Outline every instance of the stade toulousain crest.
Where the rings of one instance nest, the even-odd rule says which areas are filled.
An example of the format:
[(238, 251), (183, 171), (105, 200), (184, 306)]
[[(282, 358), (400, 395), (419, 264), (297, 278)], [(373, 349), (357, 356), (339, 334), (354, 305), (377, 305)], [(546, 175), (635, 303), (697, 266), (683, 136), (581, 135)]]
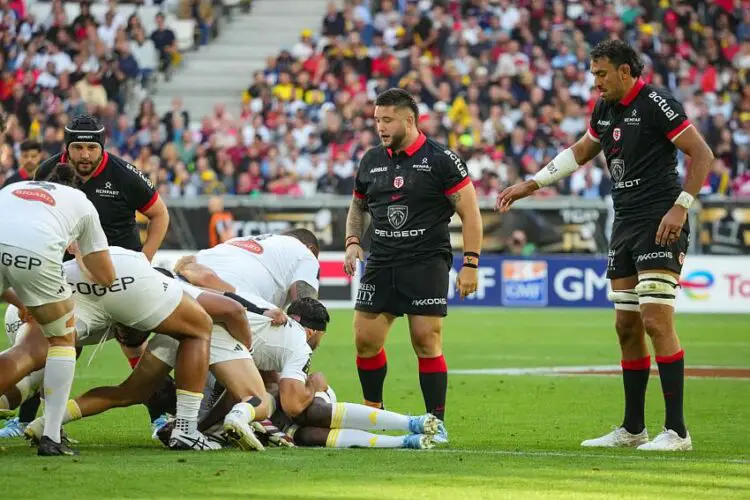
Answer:
[(394, 178), (393, 184), (396, 189), (400, 189), (404, 184), (404, 179), (402, 176), (398, 176)]

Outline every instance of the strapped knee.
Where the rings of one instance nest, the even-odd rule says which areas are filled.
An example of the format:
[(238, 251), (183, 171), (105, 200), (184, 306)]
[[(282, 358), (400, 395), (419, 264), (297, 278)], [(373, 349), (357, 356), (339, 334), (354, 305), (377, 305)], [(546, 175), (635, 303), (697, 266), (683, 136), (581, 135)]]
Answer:
[(53, 337), (61, 337), (76, 333), (75, 332), (75, 325), (74, 312), (70, 311), (58, 319), (46, 324), (40, 326), (44, 336), (48, 338)]
[(678, 279), (667, 273), (652, 272), (650, 273), (644, 273), (639, 276), (639, 282), (635, 288), (640, 304), (659, 304), (674, 307), (676, 296), (676, 290), (679, 285)]
[(639, 312), (639, 298), (635, 289), (628, 289), (626, 290), (614, 290), (608, 294), (608, 299), (614, 303), (614, 307), (616, 310), (631, 311)]

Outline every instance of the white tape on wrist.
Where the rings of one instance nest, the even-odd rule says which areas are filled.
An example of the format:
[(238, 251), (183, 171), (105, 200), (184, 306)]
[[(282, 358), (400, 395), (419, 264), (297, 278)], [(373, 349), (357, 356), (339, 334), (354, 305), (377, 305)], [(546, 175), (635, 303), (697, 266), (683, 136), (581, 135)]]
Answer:
[(683, 207), (689, 209), (694, 201), (694, 197), (689, 193), (685, 191), (682, 191), (675, 202), (675, 204)]
[(534, 175), (533, 180), (541, 187), (543, 187), (551, 185), (575, 172), (579, 167), (572, 149), (567, 148), (556, 156), (551, 162)]

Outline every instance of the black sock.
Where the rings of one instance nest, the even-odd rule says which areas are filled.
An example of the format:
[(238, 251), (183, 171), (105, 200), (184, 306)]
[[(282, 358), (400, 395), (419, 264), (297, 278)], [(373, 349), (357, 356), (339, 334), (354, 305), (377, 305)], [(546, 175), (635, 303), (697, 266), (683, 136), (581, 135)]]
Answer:
[(684, 376), (684, 351), (680, 350), (679, 352), (670, 356), (657, 356), (657, 360), (665, 404), (665, 428), (676, 432), (680, 437), (685, 438), (687, 433), (684, 421), (683, 408)]
[(19, 408), (18, 413), (19, 422), (22, 423), (27, 424), (35, 420), (39, 408), (41, 403), (41, 398), (40, 393), (38, 390), (37, 393), (33, 396), (22, 403)]
[(433, 358), (419, 358), (419, 374), (420, 384), (427, 412), (431, 413), (441, 420), (444, 420), (447, 388), (447, 366), (443, 355)]
[(379, 408), (384, 408), (383, 401), (383, 390), (384, 382), (387, 372), (387, 360), (385, 350), (381, 349), (375, 356), (367, 358), (357, 356), (356, 361), (357, 367), (365, 404), (372, 407)]
[(161, 387), (153, 394), (146, 404), (150, 417), (152, 423), (154, 421), (164, 414), (176, 415), (176, 387), (174, 379), (170, 376), (164, 379)]
[(625, 413), (622, 426), (631, 434), (638, 434), (644, 430), (645, 426), (645, 397), (650, 371), (650, 355), (643, 358), (634, 360), (622, 360), (621, 364), (623, 371), (623, 379), (625, 395)]

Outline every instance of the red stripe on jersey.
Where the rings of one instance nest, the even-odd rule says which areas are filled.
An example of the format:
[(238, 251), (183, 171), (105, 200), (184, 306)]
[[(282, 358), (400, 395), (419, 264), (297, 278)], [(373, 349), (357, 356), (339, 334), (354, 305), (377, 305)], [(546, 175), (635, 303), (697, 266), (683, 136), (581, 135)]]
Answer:
[(142, 207), (137, 212), (144, 213), (155, 204), (159, 197), (159, 196), (158, 192), (155, 192), (150, 200)]
[(629, 106), (641, 90), (645, 85), (645, 81), (638, 77), (634, 85), (628, 93), (620, 100), (620, 104), (624, 106)]
[(365, 199), (366, 196), (363, 194), (355, 190), (353, 192), (354, 197), (358, 199)]
[(646, 357), (638, 359), (632, 360), (622, 360), (621, 365), (622, 369), (627, 370), (645, 370), (650, 369), (651, 360), (650, 356), (646, 356)]
[(688, 127), (692, 124), (691, 123), (690, 120), (686, 119), (679, 125), (674, 129), (666, 134), (666, 137), (670, 140), (671, 140), (678, 135)]
[(598, 140), (600, 137), (594, 129), (589, 124), (588, 131), (592, 136)]
[(455, 193), (460, 190), (471, 182), (469, 175), (452, 187), (445, 191), (445, 195), (449, 196)]
[(28, 180), (30, 177), (27, 171), (26, 171), (22, 168), (21, 167), (18, 171), (19, 176), (24, 180)]
[[(418, 137), (408, 148), (404, 149), (404, 153), (408, 156), (413, 156), (425, 143), (427, 139), (425, 135), (421, 131)], [(387, 148), (387, 153), (388, 151), (389, 156), (392, 156), (393, 152), (391, 148)]]
[(107, 152), (103, 152), (103, 157), (101, 162), (97, 168), (93, 173), (91, 177), (96, 177), (102, 173), (108, 162), (109, 158), (109, 154)]

